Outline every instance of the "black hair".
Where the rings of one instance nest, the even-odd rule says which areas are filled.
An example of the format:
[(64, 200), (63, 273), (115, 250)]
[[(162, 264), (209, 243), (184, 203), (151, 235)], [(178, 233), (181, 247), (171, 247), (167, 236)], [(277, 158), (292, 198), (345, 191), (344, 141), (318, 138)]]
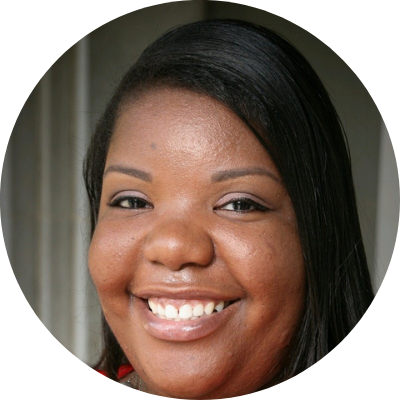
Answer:
[[(129, 70), (116, 90), (96, 128), (85, 160), (84, 175), (91, 208), (92, 234), (97, 222), (105, 161), (115, 122), (123, 105), (133, 101), (142, 92), (160, 86), (183, 88), (207, 95), (221, 102), (236, 113), (247, 125), (269, 153), (277, 167), (290, 197), (295, 211), (306, 273), (307, 289), (304, 314), (286, 359), (280, 380), (286, 380), (314, 364), (341, 342), (363, 316), (373, 299), (373, 293), (364, 250), (355, 198), (350, 161), (345, 135), (338, 116), (322, 83), (308, 62), (292, 45), (275, 33), (263, 27), (236, 20), (209, 20), (182, 26), (167, 33), (147, 48), (139, 59)], [(101, 361), (109, 377), (116, 380), (117, 367), (127, 359), (103, 317), (105, 347)]]

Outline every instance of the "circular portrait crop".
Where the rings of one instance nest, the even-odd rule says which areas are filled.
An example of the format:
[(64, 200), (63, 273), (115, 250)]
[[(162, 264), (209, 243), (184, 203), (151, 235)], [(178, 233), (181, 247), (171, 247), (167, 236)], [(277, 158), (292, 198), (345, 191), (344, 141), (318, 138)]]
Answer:
[(125, 390), (124, 395), (137, 395), (132, 390), (165, 397), (191, 399), (216, 399), (247, 395), (273, 388), (309, 369), (336, 348), (352, 331), (370, 307), (381, 284), (392, 255), (398, 226), (399, 182), (393, 149), (383, 120), (367, 90), (347, 65), (329, 48), (301, 27), (266, 11), (237, 4), (215, 1), (183, 1), (157, 5), (126, 14), (96, 29), (64, 53), (45, 74), (27, 100), (17, 120), (7, 148), (1, 182), (2, 227), (11, 267), (26, 299), (44, 326), (98, 380), (116, 381), (115, 390)]

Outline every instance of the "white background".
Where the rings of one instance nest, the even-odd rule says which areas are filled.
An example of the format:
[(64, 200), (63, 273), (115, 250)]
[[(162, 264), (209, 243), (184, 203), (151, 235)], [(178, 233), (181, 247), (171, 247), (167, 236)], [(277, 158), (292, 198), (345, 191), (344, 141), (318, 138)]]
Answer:
[[(388, 0), (377, 2), (355, 1), (277, 0), (271, 1), (235, 1), (238, 3), (256, 7), (278, 15), (306, 29), (334, 50), (350, 67), (365, 85), (380, 111), (390, 134), (397, 157), (400, 151), (399, 135), (400, 85), (399, 41), (400, 37), (396, 2)], [(71, 0), (67, 2), (23, 0), (2, 5), (0, 79), (1, 97), (1, 112), (0, 159), (2, 163), (7, 142), (18, 115), (31, 91), (50, 66), (70, 47), (88, 33), (107, 22), (131, 11), (160, 3), (156, 1), (113, 1)], [(397, 245), (389, 269), (376, 299), (363, 319), (341, 345), (316, 365), (292, 380), (266, 391), (249, 395), (253, 399), (267, 397), (273, 399), (295, 397), (314, 399), (360, 398), (365, 399), (400, 399), (399, 379), (400, 335), (399, 245)], [(1, 318), (0, 341), (2, 351), (0, 367), (1, 384), (0, 393), (1, 398), (25, 398), (58, 399), (85, 398), (108, 399), (113, 396), (134, 396), (141, 399), (149, 396), (121, 386), (101, 377), (64, 349), (39, 321), (26, 301), (13, 275), (4, 247), (1, 242), (0, 295)], [(29, 192), (25, 199), (29, 203)]]

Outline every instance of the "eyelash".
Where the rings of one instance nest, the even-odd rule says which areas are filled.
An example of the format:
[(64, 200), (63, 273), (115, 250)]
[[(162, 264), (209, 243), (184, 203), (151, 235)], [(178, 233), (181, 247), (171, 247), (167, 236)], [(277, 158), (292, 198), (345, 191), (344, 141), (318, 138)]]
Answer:
[[(263, 212), (270, 211), (270, 209), (260, 204), (253, 200), (248, 198), (243, 197), (239, 198), (232, 199), (227, 202), (221, 206), (216, 207), (215, 210), (222, 210), (244, 214), (244, 213), (257, 212)], [(126, 209), (131, 209), (135, 210), (142, 209), (151, 208), (152, 205), (149, 202), (142, 198), (133, 196), (123, 196), (115, 199), (108, 204), (111, 207)], [(231, 205), (235, 205), (233, 209), (229, 210), (224, 207)], [(239, 210), (240, 206), (245, 206), (246, 209)], [(125, 202), (129, 202), (127, 206), (122, 205), (124, 201)]]
[(241, 204), (251, 208), (253, 209), (240, 210), (236, 209), (228, 210), (226, 211), (231, 211), (239, 213), (262, 212), (270, 211), (270, 209), (269, 208), (262, 205), (251, 199), (247, 198), (243, 197), (245, 198), (238, 198), (232, 199), (227, 202), (221, 206), (217, 207), (217, 209), (222, 210), (224, 210), (224, 207), (234, 204), (238, 205)]
[[(111, 207), (126, 209), (140, 209), (151, 208), (146, 206), (152, 206), (149, 202), (142, 198), (133, 196), (122, 196), (115, 199), (108, 204)], [(129, 202), (129, 206), (124, 206), (121, 204), (125, 201)], [(138, 207), (141, 203), (142, 207)], [(135, 207), (134, 205), (135, 202)]]

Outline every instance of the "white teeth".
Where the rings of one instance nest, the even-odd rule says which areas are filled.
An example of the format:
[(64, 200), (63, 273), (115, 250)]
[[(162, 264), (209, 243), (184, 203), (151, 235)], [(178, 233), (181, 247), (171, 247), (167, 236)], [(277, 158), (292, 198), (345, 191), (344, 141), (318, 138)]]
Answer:
[(149, 305), (149, 306), (153, 313), (157, 313), (157, 305), (151, 300), (148, 301)]
[(159, 304), (157, 306), (157, 314), (160, 316), (165, 316), (165, 311), (163, 307)]
[(193, 309), (193, 316), (198, 317), (203, 315), (204, 313), (204, 308), (203, 304), (197, 304)]
[(178, 312), (175, 307), (174, 307), (171, 305), (167, 305), (165, 308), (165, 314), (166, 318), (170, 319), (174, 319), (178, 317)]
[(222, 311), (224, 308), (224, 302), (222, 301), (215, 306), (215, 310), (218, 312)]
[(213, 312), (214, 308), (214, 302), (211, 302), (209, 303), (205, 306), (204, 311), (206, 315), (210, 315)]
[[(221, 312), (229, 302), (221, 301), (217, 304), (213, 301), (207, 303), (203, 302), (195, 303), (197, 302), (188, 300), (187, 303), (182, 305), (179, 309), (175, 308), (172, 304), (168, 304), (164, 307), (155, 299), (149, 299), (148, 302), (149, 307), (154, 314), (161, 319), (165, 319), (177, 321), (182, 321), (193, 320), (199, 318), (203, 316), (211, 315), (214, 311)], [(193, 307), (193, 302), (195, 304)]]
[(192, 316), (192, 309), (191, 305), (187, 304), (181, 306), (179, 310), (179, 318), (184, 319), (190, 319)]

